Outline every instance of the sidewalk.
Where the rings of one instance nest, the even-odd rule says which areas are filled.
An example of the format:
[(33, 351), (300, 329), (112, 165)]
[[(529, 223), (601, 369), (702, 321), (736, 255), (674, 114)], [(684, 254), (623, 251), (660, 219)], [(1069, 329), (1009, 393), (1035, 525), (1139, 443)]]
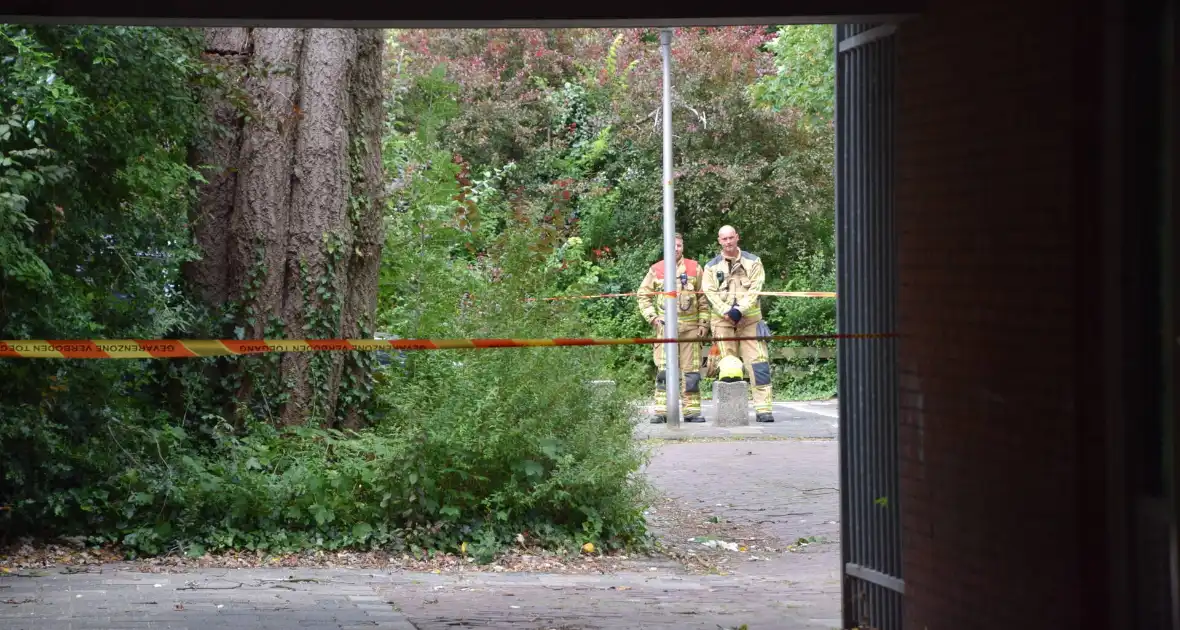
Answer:
[(41, 578), (6, 578), (5, 599), (32, 602), (0, 607), (0, 626), (15, 630), (109, 630), (117, 628), (236, 628), (260, 630), (385, 628), (391, 630), (426, 630), (463, 628), (588, 630), (592, 629), (675, 628), (711, 630), (747, 625), (752, 630), (830, 629), (840, 626), (837, 618), (815, 618), (807, 593), (796, 592), (789, 581), (758, 577), (724, 576), (684, 577), (664, 571), (596, 576), (529, 574), (475, 574), (459, 575), (362, 573), (353, 571), (313, 570), (285, 571), (244, 569), (176, 575), (144, 575), (111, 569), (101, 574), (53, 575)]
[[(774, 423), (756, 423), (752, 406), (748, 412), (749, 426), (741, 427), (718, 427), (714, 425), (715, 409), (713, 400), (702, 401), (702, 411), (706, 423), (682, 423), (679, 429), (670, 428), (667, 424), (652, 425), (645, 414), (637, 418), (636, 437), (642, 439), (679, 440), (706, 438), (763, 438), (837, 439), (838, 435), (838, 407), (836, 400), (807, 402), (775, 402), (773, 408), (776, 419)], [(648, 408), (643, 408), (643, 414), (648, 413)]]

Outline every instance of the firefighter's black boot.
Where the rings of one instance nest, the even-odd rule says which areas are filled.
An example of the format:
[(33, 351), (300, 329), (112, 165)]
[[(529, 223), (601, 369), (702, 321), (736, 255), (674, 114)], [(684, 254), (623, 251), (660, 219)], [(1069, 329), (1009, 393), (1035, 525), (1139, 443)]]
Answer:
[(773, 413), (769, 412), (762, 412), (756, 414), (756, 421), (762, 423), (770, 423), (775, 421)]

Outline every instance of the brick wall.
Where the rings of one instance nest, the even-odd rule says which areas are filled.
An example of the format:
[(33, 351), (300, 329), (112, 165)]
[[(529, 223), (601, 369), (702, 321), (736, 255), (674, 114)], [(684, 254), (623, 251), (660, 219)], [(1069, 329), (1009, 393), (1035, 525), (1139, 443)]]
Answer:
[(1080, 286), (1090, 265), (1083, 255), (1094, 239), (1097, 169), (1081, 155), (1098, 131), (1093, 114), (1100, 83), (1097, 26), (1080, 1), (931, 0), (923, 17), (903, 24), (898, 33), (897, 204), (900, 245), (901, 458), (906, 628), (921, 630), (1091, 627), (1101, 613), (1099, 600), (1086, 592), (1102, 569), (1099, 561), (1087, 560), (1086, 547), (1099, 538), (1089, 517), (1101, 518), (1102, 488), (1086, 485), (1100, 466), (1089, 430), (1101, 403), (1076, 344), (1091, 331), (1090, 299)]

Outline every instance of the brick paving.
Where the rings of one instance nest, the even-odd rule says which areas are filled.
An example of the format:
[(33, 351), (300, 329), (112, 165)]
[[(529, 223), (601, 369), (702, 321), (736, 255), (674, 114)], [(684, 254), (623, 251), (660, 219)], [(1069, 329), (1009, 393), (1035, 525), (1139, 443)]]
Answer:
[(669, 496), (727, 519), (760, 526), (764, 532), (787, 542), (814, 536), (821, 540), (798, 551), (752, 561), (743, 556), (726, 575), (697, 575), (665, 563), (633, 564), (634, 570), (607, 575), (568, 575), (525, 573), (419, 573), (357, 569), (205, 569), (169, 574), (136, 573), (112, 564), (90, 573), (72, 573), (59, 566), (28, 576), (0, 575), (0, 628), (19, 630), (110, 630), (126, 628), (360, 629), (427, 630), (463, 628), (584, 630), (648, 628), (709, 629), (747, 627), (751, 630), (826, 630), (840, 627), (839, 612), (837, 453), (834, 440), (661, 443), (646, 473)]
[(741, 521), (759, 524), (771, 534), (784, 541), (815, 536), (837, 543), (839, 536), (838, 444), (835, 440), (794, 442), (760, 441), (731, 441), (664, 445), (646, 469), (649, 478), (665, 494)]
[[(638, 418), (635, 430), (636, 437), (644, 439), (680, 440), (698, 438), (720, 438), (731, 439), (754, 438), (789, 438), (834, 439), (838, 437), (837, 404), (835, 400), (807, 402), (774, 402), (773, 407), (776, 423), (758, 423), (754, 421), (755, 414), (751, 406), (748, 411), (749, 426), (729, 427), (715, 427), (715, 409), (713, 400), (702, 401), (702, 414), (707, 421), (703, 423), (681, 423), (679, 428), (671, 428), (666, 424), (651, 425), (644, 417)], [(645, 406), (644, 413), (651, 412)]]

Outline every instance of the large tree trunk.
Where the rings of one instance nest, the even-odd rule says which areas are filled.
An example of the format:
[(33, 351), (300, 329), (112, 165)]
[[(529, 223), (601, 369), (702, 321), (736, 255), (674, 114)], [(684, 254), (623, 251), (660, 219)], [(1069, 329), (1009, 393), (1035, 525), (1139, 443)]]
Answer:
[[(206, 52), (228, 70), (245, 69), (240, 83), (247, 111), (242, 111), (230, 92), (209, 102), (216, 118), (231, 131), (206, 144), (196, 157), (200, 164), (215, 166), (202, 190), (194, 229), (205, 258), (190, 265), (186, 275), (203, 300), (234, 315), (240, 332), (247, 338), (371, 338), (375, 312), (379, 262), (383, 237), (381, 203), (383, 172), (380, 150), (383, 114), (384, 31), (369, 29), (327, 29), (207, 28)], [(370, 387), (368, 355), (333, 353), (291, 353), (269, 363), (269, 370), (239, 372), (238, 400), (279, 393), (281, 423), (291, 425), (313, 418), (325, 423), (355, 426)], [(257, 391), (267, 382), (271, 391)]]

